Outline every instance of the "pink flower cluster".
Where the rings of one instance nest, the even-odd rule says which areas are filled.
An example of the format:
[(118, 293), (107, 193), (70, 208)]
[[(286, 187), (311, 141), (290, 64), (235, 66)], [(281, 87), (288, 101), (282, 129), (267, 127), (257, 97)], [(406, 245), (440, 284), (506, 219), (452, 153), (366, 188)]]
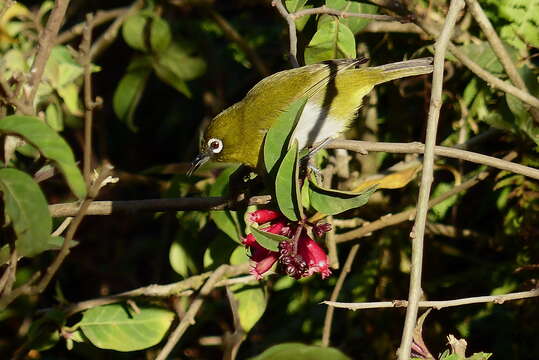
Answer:
[[(331, 275), (328, 263), (328, 256), (320, 246), (312, 239), (307, 235), (306, 230), (302, 227), (296, 244), (294, 244), (294, 236), (298, 230), (298, 224), (294, 222), (290, 222), (279, 212), (267, 209), (262, 209), (249, 214), (249, 221), (256, 223), (260, 225), (269, 223), (269, 226), (259, 229), (262, 231), (275, 234), (282, 235), (290, 239), (289, 241), (283, 241), (279, 243), (279, 251), (272, 251), (265, 248), (257, 242), (253, 234), (249, 234), (242, 242), (250, 251), (250, 258), (254, 263), (251, 271), (259, 280), (277, 261), (281, 271), (296, 279), (309, 276), (315, 273), (319, 273), (323, 279)], [(332, 228), (329, 224), (313, 225), (313, 231), (318, 237)]]

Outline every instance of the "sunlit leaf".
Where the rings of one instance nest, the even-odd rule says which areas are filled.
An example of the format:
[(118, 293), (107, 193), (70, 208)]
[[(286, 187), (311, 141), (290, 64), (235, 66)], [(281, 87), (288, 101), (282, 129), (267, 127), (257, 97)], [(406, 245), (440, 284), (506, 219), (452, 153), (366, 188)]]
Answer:
[(305, 63), (308, 64), (318, 63), (327, 60), (341, 58), (356, 58), (356, 47), (354, 35), (351, 30), (336, 17), (331, 16), (325, 21), (320, 21), (316, 32), (305, 50)]
[(275, 181), (275, 191), (277, 203), (280, 211), (290, 220), (295, 221), (299, 219), (300, 215), (300, 207), (298, 199), (299, 195), (297, 191), (297, 184), (298, 150), (298, 143), (295, 139), (292, 145), (283, 159), (279, 167)]
[(282, 112), (276, 121), (267, 132), (264, 143), (264, 162), (266, 170), (269, 174), (273, 174), (280, 159), (287, 153), (291, 136), (301, 115), (308, 98), (300, 98), (293, 103), (283, 112)]
[(18, 115), (11, 115), (0, 120), (0, 132), (18, 135), (34, 146), (47, 158), (55, 162), (56, 165), (64, 175), (68, 184), (75, 195), (79, 198), (84, 198), (86, 195), (86, 186), (84, 180), (75, 160), (72, 150), (63, 138), (42, 121), (34, 117)]
[(266, 232), (256, 228), (251, 227), (251, 231), (260, 245), (265, 248), (272, 251), (278, 251), (278, 244), (283, 241), (290, 241), (286, 236)]
[(110, 349), (118, 351), (134, 351), (148, 348), (155, 345), (161, 341), (169, 328), (174, 317), (174, 313), (165, 309), (153, 307), (139, 307), (140, 312), (136, 312), (129, 307), (121, 304), (113, 304), (93, 308), (84, 312), (82, 319), (79, 325), (85, 335), (91, 342), (94, 346), (104, 349)]
[(339, 191), (331, 189), (326, 189), (318, 186), (318, 185), (311, 181), (309, 189), (310, 202), (313, 208), (322, 213), (328, 215), (335, 215), (351, 209), (360, 207), (366, 204), (371, 195), (377, 188), (374, 186), (360, 193)]
[[(378, 11), (378, 7), (374, 5), (362, 3), (354, 1), (340, 0), (326, 0), (326, 6), (330, 8), (351, 13), (370, 14), (376, 14)], [(369, 24), (372, 20), (359, 17), (344, 17), (340, 19), (341, 23), (347, 26), (351, 30), (353, 34), (356, 34)]]
[(259, 282), (256, 284), (238, 284), (231, 286), (232, 293), (238, 304), (237, 310), (240, 323), (244, 331), (248, 333), (263, 315), (267, 305), (267, 300), (263, 284)]

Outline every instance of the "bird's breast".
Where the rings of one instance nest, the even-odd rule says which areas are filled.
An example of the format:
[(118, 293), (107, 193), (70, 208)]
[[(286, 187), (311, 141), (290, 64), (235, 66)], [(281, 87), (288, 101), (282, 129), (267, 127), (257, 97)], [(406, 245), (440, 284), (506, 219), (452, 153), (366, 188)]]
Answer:
[(294, 138), (298, 140), (299, 149), (303, 149), (307, 146), (310, 146), (328, 138), (333, 138), (346, 130), (349, 120), (344, 118), (343, 119), (337, 118), (331, 112), (312, 101), (308, 101), (305, 106), (294, 133)]

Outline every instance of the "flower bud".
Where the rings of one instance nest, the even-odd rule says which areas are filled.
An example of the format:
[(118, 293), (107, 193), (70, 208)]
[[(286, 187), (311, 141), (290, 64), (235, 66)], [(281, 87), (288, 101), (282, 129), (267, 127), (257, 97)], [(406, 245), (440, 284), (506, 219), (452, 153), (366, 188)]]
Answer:
[(280, 212), (268, 209), (259, 209), (249, 214), (248, 219), (249, 221), (254, 222), (258, 224), (263, 224), (276, 219), (282, 215)]

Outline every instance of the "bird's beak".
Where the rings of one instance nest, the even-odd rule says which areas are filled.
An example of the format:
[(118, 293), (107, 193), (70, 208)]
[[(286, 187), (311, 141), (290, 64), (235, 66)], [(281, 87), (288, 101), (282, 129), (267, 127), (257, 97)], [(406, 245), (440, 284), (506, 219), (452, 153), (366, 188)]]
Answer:
[(187, 173), (187, 176), (191, 176), (200, 166), (207, 162), (210, 158), (210, 156), (206, 153), (201, 153), (196, 156), (194, 160), (192, 161), (191, 166)]

